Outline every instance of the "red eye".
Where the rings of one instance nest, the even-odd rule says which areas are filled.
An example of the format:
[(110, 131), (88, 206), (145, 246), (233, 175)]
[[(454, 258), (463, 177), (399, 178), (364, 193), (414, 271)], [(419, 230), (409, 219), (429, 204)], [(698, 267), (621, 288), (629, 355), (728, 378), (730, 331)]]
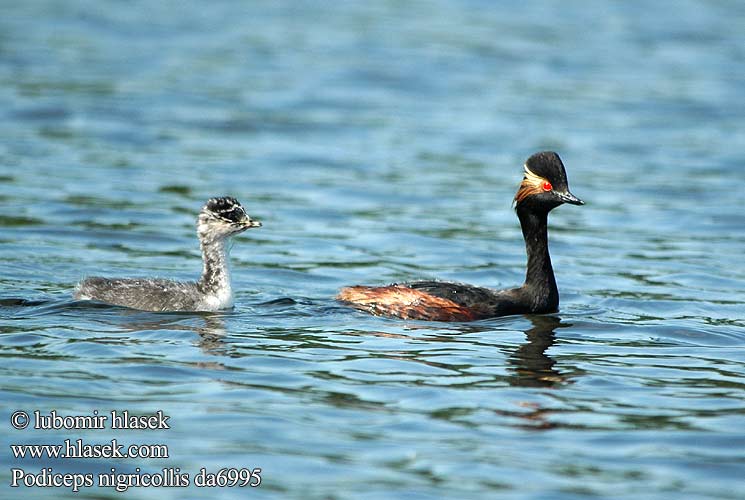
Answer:
[(546, 191), (550, 191), (553, 189), (551, 183), (547, 181), (545, 181), (542, 185), (543, 190)]

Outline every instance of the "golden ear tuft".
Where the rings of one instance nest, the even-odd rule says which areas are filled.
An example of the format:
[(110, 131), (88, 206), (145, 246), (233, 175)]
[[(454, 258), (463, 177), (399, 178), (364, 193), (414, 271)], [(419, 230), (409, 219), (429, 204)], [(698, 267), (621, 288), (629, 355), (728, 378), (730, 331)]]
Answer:
[(524, 177), (514, 199), (515, 203), (519, 204), (526, 198), (532, 195), (539, 194), (544, 191), (543, 186), (548, 180), (534, 173), (524, 164)]

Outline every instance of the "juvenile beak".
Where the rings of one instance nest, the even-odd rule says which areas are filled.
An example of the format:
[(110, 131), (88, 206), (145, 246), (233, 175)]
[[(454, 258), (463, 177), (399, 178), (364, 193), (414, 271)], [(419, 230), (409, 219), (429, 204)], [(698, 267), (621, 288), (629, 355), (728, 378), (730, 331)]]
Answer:
[(577, 205), (584, 205), (583, 201), (572, 194), (568, 191), (565, 193), (557, 193), (558, 197), (563, 201), (561, 202)]
[(242, 223), (247, 227), (245, 228), (251, 228), (262, 227), (262, 223), (261, 222), (257, 220), (248, 219)]

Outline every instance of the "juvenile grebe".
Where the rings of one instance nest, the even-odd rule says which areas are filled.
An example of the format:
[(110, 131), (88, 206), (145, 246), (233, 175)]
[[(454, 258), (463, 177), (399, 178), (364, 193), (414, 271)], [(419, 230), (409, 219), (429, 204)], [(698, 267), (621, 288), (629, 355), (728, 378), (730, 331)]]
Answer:
[(558, 310), (559, 296), (549, 254), (547, 230), (548, 213), (554, 208), (564, 203), (583, 205), (582, 201), (569, 192), (565, 169), (558, 155), (553, 152), (540, 152), (530, 156), (524, 166), (524, 177), (514, 199), (527, 250), (527, 269), (525, 283), (517, 288), (497, 290), (458, 283), (434, 281), (418, 281), (379, 287), (355, 286), (342, 289), (337, 298), (353, 307), (375, 314), (411, 319), (438, 321), (466, 321), (517, 314), (554, 312)]
[(261, 223), (250, 218), (237, 200), (231, 197), (211, 198), (200, 211), (197, 221), (197, 231), (203, 258), (203, 272), (198, 282), (182, 282), (160, 279), (133, 278), (123, 279), (96, 277), (87, 278), (80, 282), (74, 293), (74, 298), (82, 300), (93, 300), (148, 311), (214, 311), (233, 307), (233, 302), (228, 255), (228, 240), (233, 236), (250, 228), (261, 227)]

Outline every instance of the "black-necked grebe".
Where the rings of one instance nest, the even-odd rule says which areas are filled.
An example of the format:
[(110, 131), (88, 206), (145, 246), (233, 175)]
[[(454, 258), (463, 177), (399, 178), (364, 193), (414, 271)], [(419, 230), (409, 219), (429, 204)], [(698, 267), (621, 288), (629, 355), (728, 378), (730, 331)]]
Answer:
[(379, 287), (355, 286), (342, 289), (337, 298), (353, 307), (378, 315), (394, 316), (399, 318), (438, 321), (466, 321), (517, 314), (554, 312), (558, 310), (559, 295), (549, 254), (547, 228), (548, 212), (564, 203), (581, 205), (585, 203), (569, 192), (565, 169), (558, 155), (553, 152), (541, 152), (530, 156), (524, 166), (524, 177), (515, 197), (515, 209), (519, 218), (527, 250), (527, 268), (525, 283), (517, 288), (497, 290), (458, 283), (434, 281), (418, 281)]
[(74, 293), (74, 298), (82, 300), (91, 300), (148, 311), (213, 311), (230, 308), (233, 304), (228, 252), (228, 241), (231, 237), (248, 229), (261, 226), (260, 222), (250, 218), (237, 200), (231, 197), (211, 198), (200, 211), (197, 221), (197, 231), (203, 258), (203, 271), (200, 279), (195, 282), (181, 282), (161, 279), (133, 278), (123, 279), (96, 277), (87, 278), (80, 282)]

